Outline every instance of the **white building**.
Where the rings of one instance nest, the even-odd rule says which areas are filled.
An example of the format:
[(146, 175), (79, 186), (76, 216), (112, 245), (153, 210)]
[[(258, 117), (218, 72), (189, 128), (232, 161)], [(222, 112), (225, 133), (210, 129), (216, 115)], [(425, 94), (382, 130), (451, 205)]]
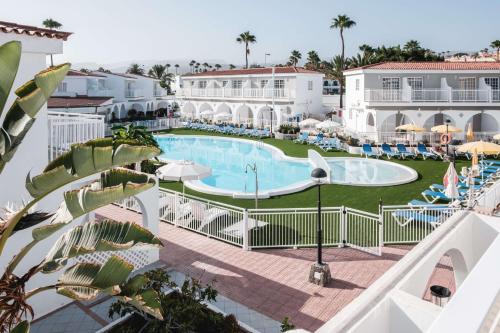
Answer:
[(324, 74), (296, 67), (276, 67), (273, 72), (273, 68), (258, 68), (237, 70), (213, 71), (186, 75), (181, 77), (180, 87), (177, 91), (177, 97), (180, 101), (182, 115), (187, 118), (214, 120), (225, 120), (240, 124), (253, 124), (257, 126), (269, 126), (272, 118), (273, 124), (280, 125), (282, 122), (300, 120), (305, 116), (315, 114), (319, 115), (323, 113), (322, 96)]
[(128, 111), (134, 110), (145, 115), (149, 112), (153, 112), (161, 108), (167, 108), (166, 90), (160, 87), (160, 80), (148, 76), (116, 73), (98, 72), (86, 73), (72, 70), (60, 85), (49, 101), (49, 109), (56, 112), (68, 112), (91, 113), (105, 115), (107, 120), (127, 118)]
[[(375, 133), (375, 137), (384, 132), (394, 132), (396, 126), (408, 123), (413, 123), (428, 130), (435, 125), (440, 125), (449, 120), (451, 125), (461, 128), (465, 134), (468, 124), (473, 124), (474, 132), (484, 135), (489, 135), (499, 131), (500, 117), (500, 63), (474, 62), (453, 63), (445, 62), (400, 63), (396, 62), (387, 62), (346, 70), (344, 74), (346, 79), (346, 95), (344, 119), (347, 128), (358, 133)], [(456, 138), (462, 138), (464, 134), (460, 134)]]

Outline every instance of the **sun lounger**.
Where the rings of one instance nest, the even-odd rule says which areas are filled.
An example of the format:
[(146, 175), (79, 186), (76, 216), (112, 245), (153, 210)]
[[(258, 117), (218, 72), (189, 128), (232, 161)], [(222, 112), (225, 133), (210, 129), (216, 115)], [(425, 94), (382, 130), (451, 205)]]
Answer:
[(416, 154), (406, 149), (406, 146), (403, 144), (397, 144), (396, 147), (402, 159), (406, 159), (406, 157), (410, 157), (414, 159), (416, 158)]
[(417, 146), (417, 154), (423, 155), (422, 156), (425, 161), (427, 158), (431, 158), (436, 159), (440, 156), (436, 154), (435, 153), (428, 150), (427, 149), (425, 145), (421, 143), (420, 142)]
[(312, 139), (308, 139), (307, 143), (310, 144), (311, 144), (315, 145), (321, 143), (323, 141), (324, 137), (323, 133), (319, 133), (317, 136)]
[[(429, 189), (421, 193), (424, 198), (428, 203), (434, 203), (441, 200), (442, 201), (450, 202), (454, 200), (448, 197), (443, 193), (438, 191), (433, 191)], [(461, 197), (457, 198), (458, 200), (463, 199), (463, 196), (459, 196)]]
[(300, 133), (297, 139), (294, 140), (295, 143), (304, 143), (308, 141), (308, 136), (309, 136), (308, 132), (302, 132), (304, 133)]
[(391, 147), (387, 144), (385, 143), (381, 145), (382, 151), (383, 156), (385, 154), (388, 158), (389, 159), (393, 157), (400, 157), (400, 155), (398, 152), (392, 151)]
[[(220, 232), (222, 233), (229, 236), (239, 238), (243, 238), (243, 226), (244, 222), (245, 221), (241, 220), (224, 229)], [(255, 228), (262, 227), (268, 224), (268, 222), (257, 220), (250, 218), (248, 218), (248, 230), (250, 230)]]
[(370, 157), (374, 157), (378, 159), (380, 155), (379, 154), (378, 152), (373, 151), (373, 150), (370, 144), (363, 144), (362, 149), (362, 155), (365, 155), (366, 158)]

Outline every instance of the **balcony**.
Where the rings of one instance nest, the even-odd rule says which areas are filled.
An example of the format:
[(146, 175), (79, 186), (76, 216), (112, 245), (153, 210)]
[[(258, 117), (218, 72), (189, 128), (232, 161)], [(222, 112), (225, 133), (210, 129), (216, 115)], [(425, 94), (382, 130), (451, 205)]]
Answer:
[(153, 96), (156, 97), (163, 97), (167, 95), (167, 91), (164, 89), (159, 88), (155, 88), (153, 91)]
[(195, 88), (191, 89), (184, 89), (179, 92), (182, 97), (204, 98), (237, 99), (276, 99), (281, 100), (290, 98), (290, 94), (288, 90), (284, 89), (272, 89), (250, 88), (240, 88), (236, 89), (230, 88), (210, 88), (202, 89)]
[(140, 89), (130, 88), (125, 90), (125, 97), (128, 98), (140, 98), (144, 96), (142, 90)]
[(500, 90), (487, 90), (489, 89), (475, 90), (445, 89), (420, 89), (416, 90), (388, 89), (365, 89), (365, 102), (372, 103), (388, 104), (409, 103), (421, 104), (430, 103), (483, 103), (500, 103)]
[(112, 90), (103, 88), (98, 88), (100, 89), (88, 89), (87, 91), (87, 95), (91, 97), (113, 97), (113, 93)]

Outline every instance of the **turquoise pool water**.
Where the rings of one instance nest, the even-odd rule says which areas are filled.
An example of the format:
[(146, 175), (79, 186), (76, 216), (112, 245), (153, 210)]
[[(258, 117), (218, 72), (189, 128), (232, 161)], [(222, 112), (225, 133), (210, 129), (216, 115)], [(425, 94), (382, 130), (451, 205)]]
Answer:
[(212, 168), (212, 175), (200, 181), (205, 185), (228, 191), (251, 193), (255, 192), (255, 175), (250, 169), (245, 173), (245, 165), (256, 163), (259, 183), (259, 192), (274, 190), (310, 180), (312, 167), (307, 161), (291, 160), (284, 158), (281, 152), (253, 141), (239, 140), (217, 137), (166, 136), (157, 136), (157, 140), (164, 153), (159, 157), (168, 160), (189, 160)]

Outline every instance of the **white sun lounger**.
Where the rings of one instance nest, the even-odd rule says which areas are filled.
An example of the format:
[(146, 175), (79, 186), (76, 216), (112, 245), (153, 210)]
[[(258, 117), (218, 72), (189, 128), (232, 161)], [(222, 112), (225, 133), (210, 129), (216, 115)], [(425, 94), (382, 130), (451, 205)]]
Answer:
[[(222, 233), (232, 237), (243, 238), (243, 228), (244, 222), (245, 221), (241, 220), (226, 228), (221, 231)], [(248, 221), (248, 229), (250, 230), (255, 228), (264, 226), (268, 224), (267, 222), (262, 221), (249, 218)]]

